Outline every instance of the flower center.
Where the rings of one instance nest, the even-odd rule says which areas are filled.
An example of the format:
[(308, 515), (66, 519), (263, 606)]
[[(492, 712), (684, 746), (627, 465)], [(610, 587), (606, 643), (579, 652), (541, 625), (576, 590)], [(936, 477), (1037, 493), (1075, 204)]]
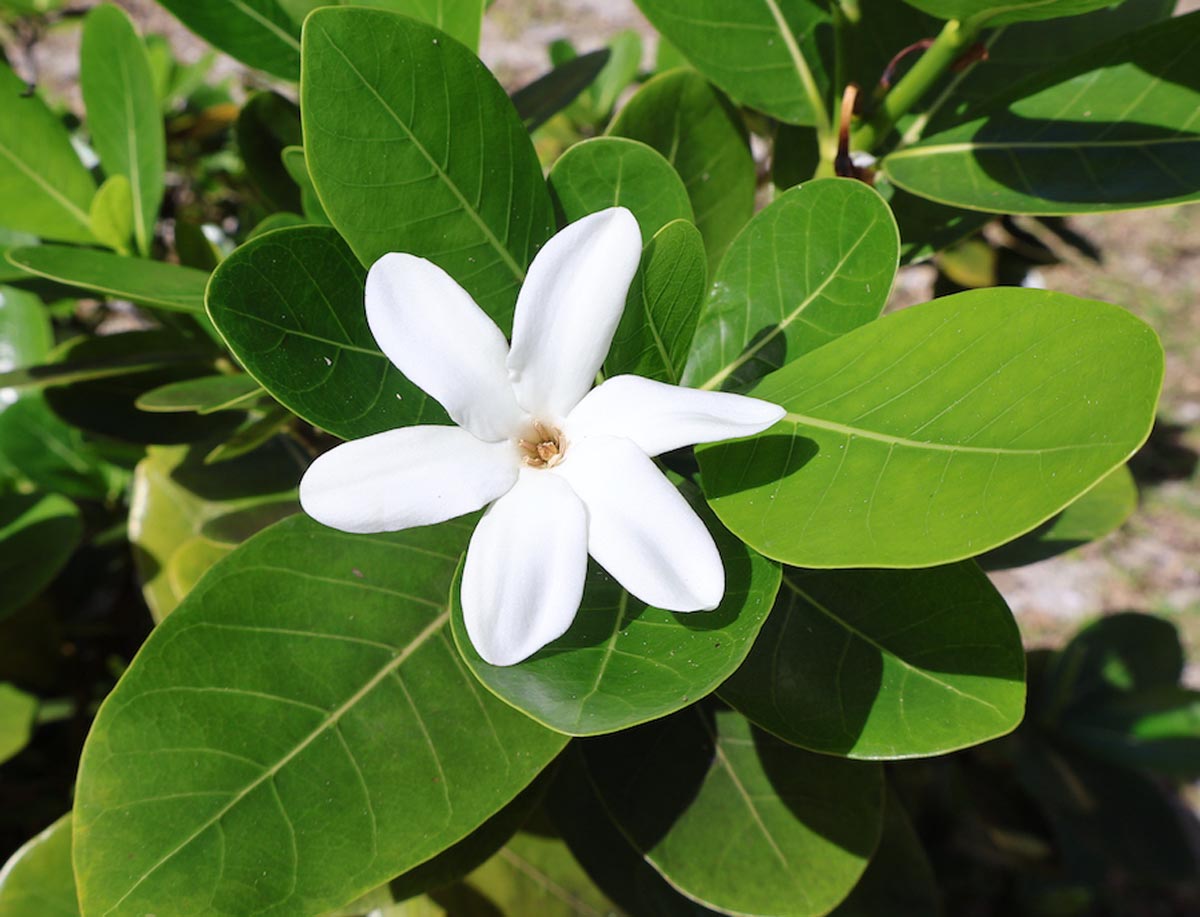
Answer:
[(561, 432), (556, 428), (548, 426), (539, 421), (535, 421), (529, 431), (518, 442), (522, 455), (522, 459), (526, 465), (536, 468), (552, 468), (562, 460), (567, 444)]

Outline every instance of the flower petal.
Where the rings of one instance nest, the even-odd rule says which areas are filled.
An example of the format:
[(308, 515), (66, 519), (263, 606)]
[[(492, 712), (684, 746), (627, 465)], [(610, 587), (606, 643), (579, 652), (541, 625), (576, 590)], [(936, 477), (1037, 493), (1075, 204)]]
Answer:
[(569, 444), (564, 460), (553, 471), (566, 479), (588, 509), (588, 551), (630, 594), (653, 606), (677, 612), (716, 608), (724, 595), (724, 569), (710, 532), (682, 496), (634, 442), (616, 437), (594, 436)]
[(390, 253), (377, 260), (368, 273), (365, 296), (367, 320), (378, 345), (397, 368), (444, 407), (454, 421), (485, 441), (496, 441), (510, 437), (525, 421), (508, 380), (508, 346), (502, 332), (447, 273), (431, 262), (405, 253)]
[(520, 460), (511, 442), (485, 443), (461, 428), (449, 426), (416, 426), (391, 430), (339, 445), (315, 459), (303, 476), (299, 490), (301, 506), (308, 515), (327, 526), (354, 533), (394, 531), (443, 521), (478, 509), (509, 491), (517, 480)]
[(587, 562), (587, 525), (585, 508), (566, 482), (544, 470), (524, 469), (516, 486), (487, 510), (471, 538), (464, 569), (461, 593), (465, 628), (476, 651), (490, 664), (502, 666), (520, 662), (569, 630), (582, 598)]
[(626, 208), (614, 207), (585, 217), (567, 226), (548, 241), (531, 263), (515, 309), (512, 349), (507, 362), (519, 403), (534, 416), (546, 422), (556, 422), (565, 417), (591, 387), (607, 353), (622, 312), (628, 288), (641, 258), (642, 240), (636, 219)]
[(785, 409), (766, 401), (734, 394), (698, 390), (659, 382), (632, 375), (611, 377), (587, 394), (568, 416), (564, 430), (568, 441), (593, 435), (621, 436), (631, 440), (651, 456), (689, 445), (752, 435), (770, 427), (785, 415)]

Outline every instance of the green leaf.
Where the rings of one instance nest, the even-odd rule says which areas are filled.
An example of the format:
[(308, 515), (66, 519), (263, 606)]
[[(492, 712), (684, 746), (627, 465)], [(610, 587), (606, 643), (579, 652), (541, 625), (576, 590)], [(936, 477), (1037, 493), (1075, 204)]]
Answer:
[(865, 184), (849, 179), (821, 179), (787, 191), (751, 220), (734, 241), (714, 277), (683, 377), (685, 385), (709, 389), (742, 389), (760, 377), (878, 317), (888, 297), (898, 262), (898, 233), (886, 203)]
[[(205, 447), (151, 447), (134, 471), (128, 530), (145, 600), (157, 622), (166, 617), (193, 588), (201, 575), (259, 529), (299, 509), (295, 494), (303, 463), (277, 442), (273, 448), (260, 450), (249, 456), (216, 469), (203, 463)], [(235, 536), (218, 537), (207, 524), (237, 511), (262, 511), (250, 525), (243, 524)]]
[(293, 419), (294, 415), (284, 407), (272, 404), (262, 411), (252, 413), (228, 439), (214, 447), (205, 457), (204, 462), (210, 465), (229, 461), (248, 454), (264, 445), (284, 429)]
[(205, 289), (209, 275), (201, 271), (163, 262), (128, 258), (108, 253), (65, 246), (43, 245), (11, 249), (6, 255), (11, 262), (31, 274), (112, 298), (126, 299), (138, 304), (181, 312), (202, 313)]
[(788, 563), (808, 567), (917, 567), (949, 562), (981, 553), (1028, 531), (1065, 507), (1125, 460), (1143, 443), (1153, 420), (1163, 369), (1161, 348), (1152, 330), (1120, 308), (1054, 293), (1015, 287), (964, 292), (885, 316), (788, 365), (756, 386), (753, 395), (783, 405), (789, 414), (771, 430), (750, 439), (698, 449), (705, 493), (725, 524), (757, 551)]
[(811, 124), (822, 117), (829, 80), (815, 38), (818, 27), (829, 22), (828, 9), (814, 0), (634, 0), (650, 21), (696, 68), (734, 100), (791, 124)]
[(573, 222), (588, 214), (616, 205), (630, 209), (638, 221), (643, 240), (648, 240), (669, 222), (679, 219), (693, 222), (693, 213), (686, 189), (679, 175), (661, 154), (643, 143), (618, 137), (599, 137), (572, 146), (556, 161), (549, 174), (551, 190), (565, 222)]
[(206, 41), (247, 65), (294, 82), (300, 75), (300, 44), (297, 27), (282, 6), (280, 0), (158, 0), (165, 7), (186, 26)]
[(0, 596), (0, 618), (5, 617), (36, 597), (55, 577), (68, 560), (81, 539), (83, 532), (79, 511), (70, 500), (55, 494), (11, 494), (0, 495), (0, 581), (5, 584)]
[(486, 694), (462, 665), (447, 631), (451, 582), (472, 528), (462, 521), (382, 536), (346, 536), (296, 515), (260, 533), (215, 567), (149, 638), (97, 716), (84, 750), (77, 786), (75, 860), (84, 912), (309, 915), (341, 905), (458, 842), (518, 794), (561, 750), (566, 741)]
[(95, 183), (72, 147), (68, 133), (59, 120), (36, 95), (29, 94), (25, 83), (15, 75), (8, 65), (0, 60), (0, 225), (46, 238), (85, 243), (93, 242), (88, 211), (95, 189)]
[[(0, 682), (0, 763), (7, 761), (20, 752), (28, 743), (31, 736), (38, 705), (37, 698), (22, 691), (7, 682)], [(0, 875), (0, 905), (3, 905), (3, 895), (4, 881)], [(0, 913), (8, 913), (1, 908)]]
[(511, 100), (518, 114), (528, 131), (532, 132), (569, 105), (594, 81), (609, 59), (610, 53), (608, 49), (601, 49), (569, 60), (512, 94)]
[(122, 176), (128, 180), (132, 197), (133, 233), (139, 254), (149, 256), (157, 218), (164, 190), (165, 138), (159, 99), (154, 88), (148, 52), (126, 12), (108, 2), (93, 9), (85, 18), (80, 55), (80, 79), (91, 139), (107, 177)]
[(1063, 737), (1077, 748), (1116, 765), (1152, 771), (1183, 780), (1193, 780), (1200, 776), (1200, 692), (1174, 686), (1147, 691), (1135, 692), (1101, 703), (1094, 703), (1073, 711), (1061, 724)]
[(251, 181), (271, 204), (280, 210), (297, 212), (301, 207), (301, 195), (296, 183), (280, 166), (282, 151), (289, 146), (302, 144), (303, 140), (299, 109), (293, 102), (274, 92), (261, 92), (251, 97), (239, 112), (235, 129), (238, 148)]
[(0, 912), (7, 917), (79, 917), (80, 912), (76, 898), (75, 882), (71, 862), (71, 817), (67, 814), (16, 851), (0, 872)]
[(1025, 662), (1020, 635), (1005, 601), (973, 562), (922, 570), (786, 571), (779, 601), (744, 665), (719, 691), (721, 697), (758, 725), (787, 741), (813, 751), (871, 759), (889, 759), (940, 754), (977, 744), (1010, 732), (1022, 720), (1025, 698)]
[(91, 203), (89, 214), (91, 229), (97, 240), (121, 255), (130, 255), (130, 244), (134, 231), (133, 195), (129, 181), (124, 175), (113, 175), (101, 185)]
[(309, 173), (303, 148), (299, 146), (288, 146), (281, 153), (281, 160), (287, 172), (300, 188), (303, 212), (310, 223), (328, 225), (330, 222), (317, 194)]
[[(45, 362), (53, 345), (53, 331), (47, 311), (38, 297), (29, 292), (11, 287), (0, 286), (0, 373)], [(4, 412), (7, 406), (16, 400), (16, 392), (0, 387), (0, 413)]]
[(711, 267), (715, 267), (735, 236), (754, 212), (756, 172), (743, 124), (731, 104), (698, 73), (684, 69), (662, 74), (648, 81), (626, 104), (610, 127), (608, 133), (644, 142), (662, 154), (681, 176), (695, 213), (695, 221), (704, 238)]
[(1122, 0), (904, 0), (909, 4), (934, 16), (944, 19), (972, 20), (977, 23), (995, 26), (1009, 23), (1051, 19), (1078, 15), (1122, 2)]
[(305, 76), (301, 91), (305, 146), (309, 170), (326, 213), (364, 265), (391, 251), (407, 252), (432, 260), (455, 278), (502, 327), (507, 328), (526, 264), (555, 228), (552, 207), (530, 139), (501, 86), (477, 58), (458, 43), (444, 41), (440, 31), (411, 19), (376, 10), (332, 8), (318, 10), (308, 18), (304, 35)]
[(883, 782), (878, 765), (810, 754), (755, 730), (735, 712), (694, 707), (667, 719), (584, 745), (590, 779), (619, 827), (667, 881), (690, 898), (727, 913), (778, 915), (823, 915), (848, 894), (863, 872), (880, 836), (883, 802)]
[(642, 56), (642, 45), (640, 33), (631, 29), (626, 29), (615, 35), (609, 42), (609, 56), (603, 68), (588, 90), (593, 115), (600, 121), (608, 119), (620, 95), (636, 77), (639, 70)]
[(469, 48), (474, 52), (478, 52), (485, 0), (278, 0), (288, 10), (298, 26), (309, 12), (320, 6), (338, 5), (368, 7), (400, 13), (436, 27)]
[(251, 377), (239, 374), (207, 376), (168, 384), (148, 392), (138, 398), (136, 404), (140, 410), (165, 413), (184, 412), (194, 412), (204, 414), (241, 407), (263, 393), (261, 386)]
[(240, 247), (217, 268), (208, 291), (208, 313), (242, 366), (279, 402), (304, 419), (343, 438), (355, 438), (405, 425), (446, 421), (441, 408), (400, 373), (377, 348), (366, 321), (363, 305), (365, 272), (335, 230), (325, 227), (298, 227), (266, 233)]
[(709, 694), (735, 670), (748, 653), (779, 589), (780, 568), (750, 550), (718, 525), (693, 488), (684, 491), (712, 530), (725, 567), (726, 585), (723, 602), (713, 611), (682, 615), (648, 606), (630, 595), (596, 565), (591, 566), (580, 609), (570, 630), (555, 642), (518, 666), (499, 667), (486, 664), (470, 645), (457, 601), (452, 623), (455, 640), (469, 667), (485, 686), (503, 700), (555, 731), (581, 736), (612, 732), (670, 714)]
[(1046, 559), (1103, 537), (1118, 529), (1137, 508), (1138, 494), (1136, 484), (1127, 466), (1121, 465), (1058, 514), (1018, 539), (991, 551), (979, 558), (985, 569), (994, 570), (1026, 565)]
[(691, 345), (707, 285), (704, 247), (699, 231), (687, 221), (677, 220), (663, 226), (644, 249), (641, 262), (629, 290), (624, 310), (605, 363), (607, 375), (630, 373), (678, 385)]
[(1059, 214), (1119, 210), (1176, 203), (1200, 199), (1200, 134), (1189, 129), (1200, 100), (1200, 89), (1191, 77), (1191, 55), (1200, 38), (1200, 12), (1147, 27), (1083, 54), (1013, 90), (1007, 97), (994, 101), (981, 116), (888, 155), (881, 164), (889, 180), (912, 193), (954, 206), (999, 213)]

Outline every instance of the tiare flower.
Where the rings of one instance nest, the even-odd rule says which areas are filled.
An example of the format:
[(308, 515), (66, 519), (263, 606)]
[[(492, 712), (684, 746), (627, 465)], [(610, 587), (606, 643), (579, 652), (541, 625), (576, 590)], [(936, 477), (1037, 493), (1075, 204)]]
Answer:
[(638, 225), (628, 209), (612, 208), (576, 221), (551, 238), (534, 258), (517, 299), (511, 347), (497, 326), (450, 276), (428, 260), (402, 253), (386, 254), (369, 269), (365, 298), (368, 323), (380, 348), (398, 369), (443, 406), (457, 426), (425, 425), (395, 429), (339, 445), (313, 461), (300, 483), (303, 510), (320, 523), (351, 533), (374, 533), (432, 524), (488, 507), (472, 535), (463, 571), (461, 600), (467, 634), (482, 658), (494, 665), (516, 664), (566, 632), (581, 603), (589, 554), (629, 593), (650, 605), (679, 612), (714, 609), (724, 597), (724, 569), (708, 528), (651, 459), (683, 446), (755, 434), (776, 423), (785, 412), (776, 405), (743, 396), (684, 388), (630, 375), (614, 376), (592, 388), (616, 329), (643, 248)]

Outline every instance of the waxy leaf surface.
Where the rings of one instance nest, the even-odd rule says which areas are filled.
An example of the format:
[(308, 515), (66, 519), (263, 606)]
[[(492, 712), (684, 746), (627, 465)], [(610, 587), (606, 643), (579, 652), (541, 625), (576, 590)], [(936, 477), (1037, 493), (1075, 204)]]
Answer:
[(451, 583), (472, 527), (463, 521), (383, 536), (354, 536), (328, 530), (299, 515), (262, 532), (216, 566), (151, 636), (100, 711), (84, 751), (77, 790), (75, 855), (84, 913), (130, 914), (200, 912), (216, 915), (310, 915), (338, 907), (456, 843), (517, 795), (562, 748), (565, 740), (489, 696), (464, 667), (448, 633)]
[(79, 917), (71, 859), (71, 819), (69, 815), (61, 818), (18, 849), (0, 871), (0, 912), (7, 917)]
[(409, 18), (375, 10), (327, 8), (315, 12), (305, 21), (305, 74), (301, 95), (306, 157), (311, 177), (329, 218), (365, 266), (392, 250), (427, 257), (452, 275), (506, 331), (526, 265), (554, 228), (550, 199), (529, 136), (501, 86), (473, 53), (436, 29)]
[(1199, 12), (1136, 31), (1070, 60), (1046, 74), (1024, 83), (972, 120), (929, 137), (885, 157), (882, 166), (890, 181), (915, 194), (954, 206), (999, 213), (1059, 214), (1130, 209), (1200, 199), (1200, 84), (1193, 61), (1200, 42)]
[(588, 774), (614, 820), (650, 864), (687, 897), (732, 914), (823, 915), (848, 894), (861, 875), (881, 833), (883, 780), (878, 765), (810, 754), (757, 730), (735, 712), (694, 707), (666, 719), (584, 745)]
[(704, 490), (723, 522), (756, 550), (787, 563), (808, 567), (910, 567), (935, 565), (982, 553), (1031, 529), (1063, 508), (1129, 457), (1148, 436), (1162, 379), (1163, 353), (1153, 330), (1118, 307), (1054, 293), (1014, 287), (966, 292), (919, 305), (870, 323), (762, 380), (752, 394), (784, 406), (789, 414), (772, 429), (750, 439), (698, 449)]
[(309, 422), (345, 439), (354, 438), (409, 424), (445, 422), (445, 414), (439, 406), (402, 375), (378, 349), (366, 321), (364, 305), (365, 271), (334, 229), (325, 227), (297, 227), (278, 230), (254, 238), (225, 259), (214, 274), (207, 296), (209, 316), (246, 370), (279, 402)]
[(939, 754), (976, 744), (1011, 731), (1024, 713), (1024, 654), (1018, 629), (1003, 599), (972, 561), (923, 570), (786, 571), (779, 599), (746, 662), (718, 693), (756, 724), (792, 743), (814, 751), (860, 758), (899, 758)]
[(878, 317), (886, 302), (898, 263), (899, 239), (894, 221), (884, 200), (863, 183), (846, 179), (821, 179), (787, 191), (751, 220), (736, 238), (715, 274), (683, 376), (684, 384), (698, 388), (744, 390), (749, 384), (808, 352)]

